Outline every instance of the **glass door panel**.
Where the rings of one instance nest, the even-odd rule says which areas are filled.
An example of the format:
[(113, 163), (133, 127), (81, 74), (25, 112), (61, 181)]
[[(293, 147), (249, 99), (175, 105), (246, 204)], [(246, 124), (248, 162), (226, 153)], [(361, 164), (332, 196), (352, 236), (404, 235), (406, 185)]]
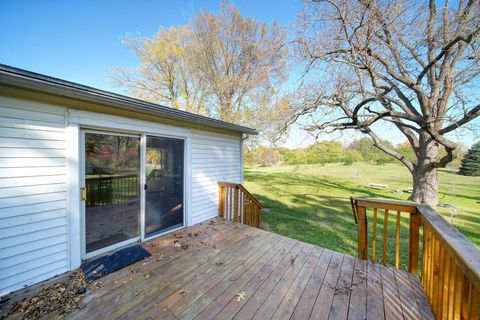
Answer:
[(86, 192), (85, 225), (85, 240), (87, 253), (98, 250), (123, 241), (139, 236), (140, 192), (140, 138), (110, 134), (104, 134), (85, 132), (85, 180)]
[(179, 139), (163, 138), (147, 136), (146, 141), (146, 164), (145, 171), (146, 175), (145, 206), (145, 236), (147, 237), (183, 226), (184, 212), (183, 200), (184, 184), (184, 141)]

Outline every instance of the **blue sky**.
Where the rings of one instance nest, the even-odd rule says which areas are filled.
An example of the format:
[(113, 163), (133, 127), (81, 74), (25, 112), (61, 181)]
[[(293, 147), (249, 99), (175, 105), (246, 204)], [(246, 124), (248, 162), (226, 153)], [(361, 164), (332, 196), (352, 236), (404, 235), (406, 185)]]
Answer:
[[(0, 63), (6, 64), (111, 91), (120, 91), (113, 85), (108, 72), (118, 66), (135, 66), (138, 61), (133, 53), (121, 44), (121, 38), (130, 33), (151, 36), (162, 26), (166, 27), (185, 24), (200, 10), (219, 11), (219, 1), (206, 0), (198, 1), (187, 0), (163, 1), (144, 0), (134, 1), (119, 0), (85, 1), (68, 1), (0, 0)], [(301, 2), (284, 0), (278, 1), (261, 1), (233, 1), (243, 14), (252, 18), (269, 22), (275, 20), (282, 24), (292, 24)]]
[[(162, 26), (166, 27), (185, 24), (199, 11), (204, 10), (218, 12), (220, 1), (206, 0), (172, 0), (168, 1), (140, 0), (136, 1), (118, 0), (85, 1), (53, 0), (44, 1), (28, 0), (0, 0), (0, 63), (17, 67), (110, 91), (122, 93), (120, 89), (114, 85), (109, 75), (111, 71), (120, 66), (133, 67), (138, 64), (138, 60), (132, 51), (121, 44), (121, 38), (129, 34), (139, 33), (145, 36), (151, 36)], [(292, 26), (302, 5), (300, 0), (238, 0), (232, 2), (237, 6), (244, 16), (248, 16), (260, 21), (270, 22), (274, 20), (284, 26)], [(314, 141), (304, 133), (294, 128), (286, 144), (290, 147), (302, 146)], [(394, 130), (382, 129), (384, 137), (396, 143), (406, 140)], [(320, 135), (321, 139), (339, 139), (346, 143), (359, 135), (347, 134), (343, 136), (333, 135)], [(471, 146), (473, 139), (471, 135), (455, 138)]]

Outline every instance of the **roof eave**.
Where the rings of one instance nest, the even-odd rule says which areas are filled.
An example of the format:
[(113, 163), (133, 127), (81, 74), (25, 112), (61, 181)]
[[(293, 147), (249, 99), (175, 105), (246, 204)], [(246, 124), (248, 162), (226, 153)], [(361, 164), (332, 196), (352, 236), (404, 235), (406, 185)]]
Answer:
[(258, 135), (258, 131), (254, 129), (187, 112), (151, 103), (121, 95), (85, 86), (74, 83), (11, 67), (0, 64), (0, 84), (26, 89), (32, 90), (44, 93), (76, 99), (88, 102), (113, 106), (125, 110), (139, 112), (187, 122), (210, 127), (229, 130), (254, 135)]

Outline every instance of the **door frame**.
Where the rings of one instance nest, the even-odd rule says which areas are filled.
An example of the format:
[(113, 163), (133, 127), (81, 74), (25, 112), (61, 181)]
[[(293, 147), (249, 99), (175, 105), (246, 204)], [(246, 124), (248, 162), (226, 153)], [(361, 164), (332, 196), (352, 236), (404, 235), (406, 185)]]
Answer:
[[(139, 195), (140, 199), (139, 225), (140, 231), (138, 236), (108, 246), (91, 252), (86, 253), (86, 201), (80, 201), (80, 229), (81, 259), (83, 260), (98, 256), (139, 241), (146, 241), (151, 240), (166, 234), (180, 230), (186, 227), (187, 223), (187, 211), (186, 207), (187, 195), (187, 176), (186, 172), (187, 154), (187, 137), (146, 133), (135, 133), (108, 129), (83, 127), (79, 129), (80, 137), (79, 159), (80, 179), (80, 188), (85, 188), (85, 133), (111, 134), (120, 136), (135, 137), (140, 139), (140, 166), (139, 171), (140, 179), (140, 191)], [(144, 186), (146, 182), (146, 142), (147, 136), (159, 138), (171, 138), (183, 141), (183, 146), (184, 150), (183, 155), (183, 201), (182, 205), (183, 221), (182, 226), (152, 235), (147, 237), (145, 233), (145, 204), (146, 196)]]
[[(137, 242), (141, 239), (141, 233), (137, 236), (131, 238), (90, 252), (86, 252), (86, 201), (80, 201), (80, 226), (81, 230), (80, 234), (81, 238), (81, 259), (87, 259), (92, 258), (128, 245)], [(140, 146), (140, 157), (139, 172), (140, 178), (142, 173), (142, 162), (141, 136), (137, 134), (134, 134), (108, 130), (91, 129), (82, 127), (80, 131), (80, 153), (79, 157), (80, 163), (80, 180), (81, 188), (86, 188), (85, 179), (85, 133), (91, 133), (139, 138)], [(140, 184), (140, 189), (139, 198), (140, 202), (139, 219), (139, 228), (141, 228), (142, 214), (141, 202), (142, 196), (142, 189)]]
[[(80, 141), (82, 130), (92, 130), (117, 132), (128, 134), (139, 135), (143, 137), (147, 135), (180, 139), (184, 139), (184, 226), (189, 226), (193, 223), (191, 211), (192, 195), (191, 183), (192, 179), (191, 154), (191, 147), (192, 133), (190, 128), (132, 118), (122, 116), (70, 108), (66, 112), (66, 134), (67, 146), (68, 198), (67, 205), (69, 213), (67, 230), (69, 241), (69, 266), (71, 271), (79, 267), (84, 258), (81, 239), (83, 230), (80, 221), (83, 214), (80, 198), (80, 188), (84, 186), (84, 179), (82, 182), (80, 169), (82, 161), (81, 149), (83, 145)], [(139, 239), (143, 242), (163, 235), (157, 234), (151, 237)], [(145, 226), (141, 226), (141, 236)], [(139, 191), (143, 193), (143, 187)], [(176, 230), (170, 230), (167, 232), (173, 232)], [(139, 178), (144, 179), (144, 175)]]

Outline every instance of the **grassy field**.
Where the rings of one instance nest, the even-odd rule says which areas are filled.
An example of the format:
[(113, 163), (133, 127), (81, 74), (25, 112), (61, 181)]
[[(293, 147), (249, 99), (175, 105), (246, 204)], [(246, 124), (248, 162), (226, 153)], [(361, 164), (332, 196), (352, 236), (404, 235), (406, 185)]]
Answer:
[[(411, 176), (405, 168), (396, 164), (378, 165), (359, 163), (350, 166), (339, 164), (264, 167), (245, 170), (245, 184), (248, 190), (255, 194), (267, 209), (262, 212), (262, 228), (296, 239), (356, 256), (357, 234), (349, 201), (350, 196), (406, 200), (409, 194), (394, 194), (391, 190), (411, 188)], [(439, 173), (441, 202), (454, 205), (457, 209), (457, 216), (451, 217), (448, 209), (434, 208), (476, 245), (480, 247), (480, 177), (467, 177), (459, 175), (450, 170), (443, 170)], [(401, 235), (402, 267), (405, 268), (408, 252), (408, 220), (406, 216), (402, 220)], [(395, 238), (393, 216), (389, 224), (389, 262), (392, 262)], [(368, 188), (369, 183), (388, 184), (388, 190), (379, 190)], [(379, 220), (378, 235), (383, 233), (383, 225)], [(379, 243), (377, 252), (381, 253), (381, 248)]]

